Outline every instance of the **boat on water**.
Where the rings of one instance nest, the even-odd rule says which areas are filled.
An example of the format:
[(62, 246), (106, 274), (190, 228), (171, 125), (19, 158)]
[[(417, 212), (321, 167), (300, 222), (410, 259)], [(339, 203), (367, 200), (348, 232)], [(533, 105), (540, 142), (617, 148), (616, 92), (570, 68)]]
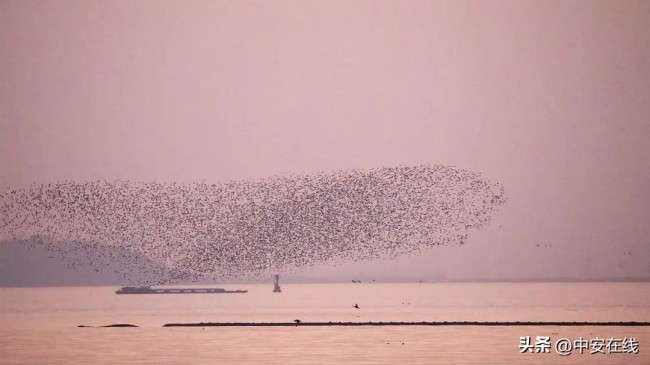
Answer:
[(228, 290), (221, 288), (153, 288), (150, 286), (126, 286), (119, 289), (114, 293), (119, 294), (216, 294), (239, 293), (247, 293), (249, 290)]

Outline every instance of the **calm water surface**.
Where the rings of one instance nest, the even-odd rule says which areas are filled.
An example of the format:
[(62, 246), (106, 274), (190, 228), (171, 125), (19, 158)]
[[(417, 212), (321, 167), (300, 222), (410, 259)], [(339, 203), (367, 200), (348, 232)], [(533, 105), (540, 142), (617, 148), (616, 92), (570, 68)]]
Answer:
[[(284, 284), (282, 294), (272, 294), (272, 285), (223, 285), (229, 289), (249, 289), (248, 294), (116, 295), (113, 287), (51, 288), (0, 288), (0, 363), (96, 364), (117, 363), (211, 364), (238, 363), (328, 364), (334, 363), (509, 364), (527, 363), (536, 364), (560, 363), (565, 364), (650, 364), (650, 327), (385, 327), (163, 328), (164, 323), (223, 321), (261, 322), (302, 320), (307, 321), (650, 321), (650, 283), (449, 283), (421, 284)], [(553, 341), (560, 338), (578, 339), (635, 337), (639, 342), (639, 354), (573, 354), (565, 357), (557, 355), (553, 349), (547, 354), (519, 354), (519, 336), (550, 336)], [(133, 323), (140, 328), (77, 328), (78, 325), (104, 325), (113, 323)], [(361, 309), (352, 308), (356, 302)]]

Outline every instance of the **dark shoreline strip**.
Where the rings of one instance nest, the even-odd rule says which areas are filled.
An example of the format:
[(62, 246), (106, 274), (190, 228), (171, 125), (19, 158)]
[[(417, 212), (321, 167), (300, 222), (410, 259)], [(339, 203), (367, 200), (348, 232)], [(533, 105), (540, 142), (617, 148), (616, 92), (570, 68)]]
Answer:
[(83, 328), (106, 328), (117, 327), (121, 328), (128, 327), (138, 327), (137, 325), (129, 324), (110, 324), (112, 325), (95, 326), (83, 325), (79, 325), (76, 327)]
[(426, 322), (421, 322), (302, 322), (298, 324), (294, 322), (261, 322), (257, 323), (251, 322), (217, 322), (183, 323), (172, 323), (166, 324), (162, 327), (286, 327), (309, 326), (650, 326), (650, 322), (477, 322), (473, 321), (467, 322)]

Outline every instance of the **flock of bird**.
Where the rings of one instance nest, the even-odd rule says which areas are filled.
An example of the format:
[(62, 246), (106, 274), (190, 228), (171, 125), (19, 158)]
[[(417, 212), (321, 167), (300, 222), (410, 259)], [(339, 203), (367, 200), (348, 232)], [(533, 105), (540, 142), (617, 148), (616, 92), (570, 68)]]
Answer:
[(464, 244), (470, 231), (488, 224), (498, 207), (506, 201), (502, 185), (484, 180), (479, 174), (454, 167), (435, 165), (423, 166), (341, 170), (310, 174), (296, 174), (259, 179), (210, 184), (205, 182), (189, 184), (117, 181), (65, 182), (37, 185), (0, 192), (0, 239), (11, 239), (29, 245), (45, 245), (47, 249), (69, 260), (71, 267), (90, 265), (98, 271), (113, 269), (127, 281), (136, 267), (141, 273), (152, 267), (144, 284), (195, 281), (207, 278), (248, 277), (309, 267), (319, 263), (389, 258), (414, 253), (431, 246)]

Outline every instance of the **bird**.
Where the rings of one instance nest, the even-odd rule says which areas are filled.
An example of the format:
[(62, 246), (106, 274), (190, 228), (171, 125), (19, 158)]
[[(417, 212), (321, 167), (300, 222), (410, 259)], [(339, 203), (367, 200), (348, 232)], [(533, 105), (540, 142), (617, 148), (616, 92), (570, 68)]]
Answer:
[(357, 305), (359, 304), (354, 304), (354, 306), (353, 307), (357, 309), (359, 309), (361, 308)]

